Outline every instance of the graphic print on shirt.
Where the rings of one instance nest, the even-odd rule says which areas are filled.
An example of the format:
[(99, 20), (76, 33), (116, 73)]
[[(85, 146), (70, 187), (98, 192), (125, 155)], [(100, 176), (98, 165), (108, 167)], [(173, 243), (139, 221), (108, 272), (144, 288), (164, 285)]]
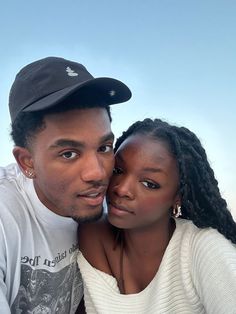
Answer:
[(75, 312), (83, 292), (82, 279), (76, 262), (74, 262), (57, 272), (52, 273), (44, 269), (32, 269), (31, 266), (22, 264), (21, 269), (21, 281), (19, 290), (11, 309), (12, 314), (20, 313), (35, 314), (54, 314), (52, 313), (62, 314)]

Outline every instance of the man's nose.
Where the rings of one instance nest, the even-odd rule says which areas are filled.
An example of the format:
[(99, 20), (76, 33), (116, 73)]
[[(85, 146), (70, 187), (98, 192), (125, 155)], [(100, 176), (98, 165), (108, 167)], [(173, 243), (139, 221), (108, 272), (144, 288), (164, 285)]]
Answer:
[(95, 154), (91, 154), (91, 155), (85, 157), (85, 162), (82, 168), (81, 175), (82, 180), (85, 182), (94, 182), (103, 181), (109, 178), (109, 174), (107, 172), (103, 161), (102, 158), (101, 158)]

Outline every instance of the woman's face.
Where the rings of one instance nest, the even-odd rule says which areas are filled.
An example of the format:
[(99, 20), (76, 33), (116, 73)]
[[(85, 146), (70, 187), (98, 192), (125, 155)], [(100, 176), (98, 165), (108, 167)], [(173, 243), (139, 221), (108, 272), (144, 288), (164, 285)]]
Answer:
[(179, 199), (178, 194), (179, 176), (175, 158), (169, 152), (167, 146), (163, 141), (143, 135), (137, 134), (129, 137), (124, 141), (116, 152), (115, 161), (115, 168), (108, 190), (108, 218), (111, 224), (119, 228), (128, 229), (141, 229), (169, 221), (170, 215), (170, 210)]

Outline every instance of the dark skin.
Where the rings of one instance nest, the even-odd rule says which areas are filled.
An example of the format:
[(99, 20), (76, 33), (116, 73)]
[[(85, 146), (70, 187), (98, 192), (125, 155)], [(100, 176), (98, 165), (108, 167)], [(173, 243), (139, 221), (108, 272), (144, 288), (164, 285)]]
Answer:
[(126, 139), (119, 148), (116, 154), (115, 170), (108, 189), (108, 222), (105, 220), (87, 225), (79, 229), (80, 250), (91, 265), (100, 270), (115, 277), (118, 281), (120, 277), (120, 261), (121, 247), (119, 243), (114, 251), (115, 235), (110, 224), (122, 230), (124, 238), (123, 263), (124, 293), (128, 294), (137, 293), (145, 289), (152, 280), (159, 268), (164, 254), (175, 228), (175, 224), (170, 215), (170, 208), (180, 203), (178, 192), (179, 177), (175, 159), (171, 155), (163, 142), (155, 140), (139, 135), (134, 135)]
[(29, 178), (33, 179), (36, 192), (41, 202), (52, 211), (59, 215), (66, 217), (71, 217), (80, 220), (98, 216), (102, 211), (102, 205), (114, 164), (114, 157), (112, 148), (114, 135), (111, 130), (110, 121), (106, 109), (102, 108), (93, 108), (89, 109), (76, 109), (68, 111), (62, 114), (58, 113), (47, 115), (44, 120), (45, 126), (42, 130), (40, 130), (27, 148), (20, 147), (16, 146), (13, 152), (16, 159), (23, 172), (27, 176), (29, 171), (33, 172), (34, 176)]

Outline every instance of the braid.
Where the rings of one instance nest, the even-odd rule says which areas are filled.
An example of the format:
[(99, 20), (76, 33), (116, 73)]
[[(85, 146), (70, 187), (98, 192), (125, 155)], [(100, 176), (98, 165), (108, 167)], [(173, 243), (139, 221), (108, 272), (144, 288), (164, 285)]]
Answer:
[(188, 129), (184, 127), (179, 127), (171, 125), (159, 119), (147, 119), (137, 122), (130, 126), (127, 131), (123, 132), (122, 136), (118, 138), (115, 147), (115, 152), (125, 139), (134, 134), (142, 134), (155, 139), (163, 141), (167, 144), (171, 154), (176, 158), (177, 164), (179, 171), (179, 192), (181, 199), (181, 204), (182, 218), (192, 220), (195, 225), (200, 228), (204, 228), (211, 227), (216, 229), (223, 235), (234, 243), (236, 243), (236, 225), (229, 210), (228, 210), (226, 201), (221, 196), (218, 186), (218, 182), (215, 177), (214, 172), (209, 163), (205, 151), (196, 135)]

